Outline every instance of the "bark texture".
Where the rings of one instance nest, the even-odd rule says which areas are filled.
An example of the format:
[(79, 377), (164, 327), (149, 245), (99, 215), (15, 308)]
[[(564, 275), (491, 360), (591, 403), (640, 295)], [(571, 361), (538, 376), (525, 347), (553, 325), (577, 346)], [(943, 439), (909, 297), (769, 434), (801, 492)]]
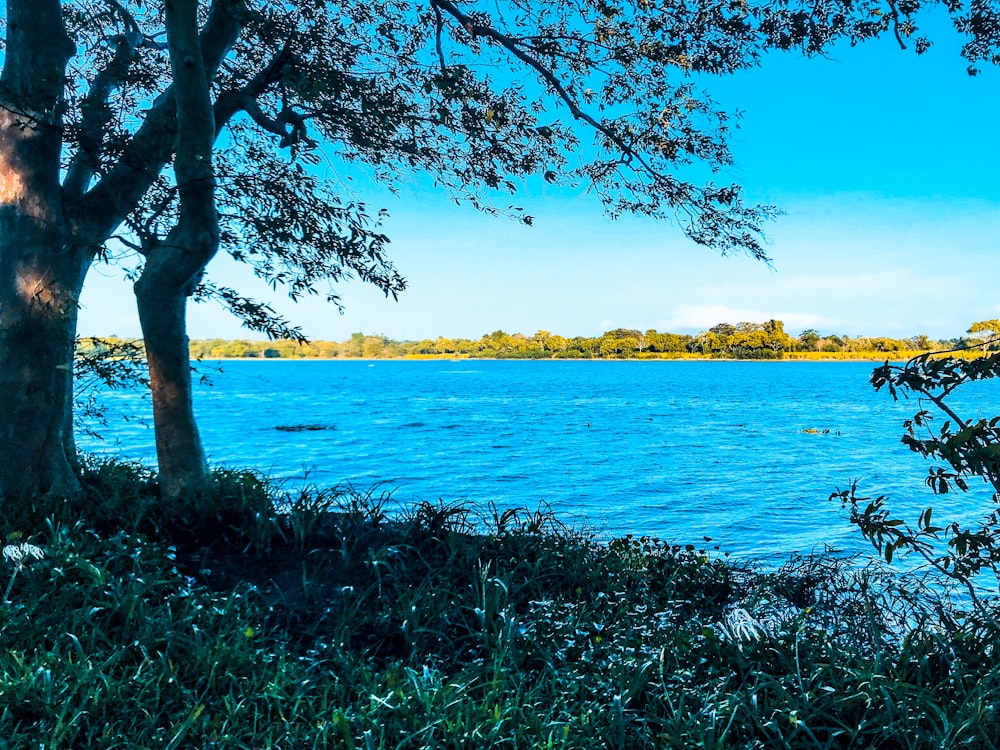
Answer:
[[(30, 232), (11, 230), (11, 211), (0, 207), (0, 274), (0, 415), (0, 495), (4, 500), (30, 497), (48, 491), (67, 495), (77, 488), (72, 421), (73, 388), (72, 373), (78, 299), (87, 264), (71, 253), (53, 259), (48, 255), (49, 241), (45, 236), (32, 238)], [(12, 247), (8, 238), (17, 238), (19, 247)]]
[(148, 262), (135, 288), (140, 321), (145, 342), (154, 417), (154, 427), (162, 499), (169, 501), (202, 490), (207, 477), (207, 464), (194, 415), (189, 348), (186, 332), (186, 305), (189, 292), (174, 281), (178, 266), (170, 263), (171, 259), (183, 262), (184, 251), (178, 248), (172, 257), (165, 257), (163, 263)]
[(3, 74), (0, 78), (0, 415), (0, 498), (8, 500), (50, 491), (68, 493), (77, 487), (74, 470), (75, 452), (72, 431), (72, 369), (78, 298), (90, 259), (74, 242), (64, 216), (59, 180), (64, 74), (73, 47), (64, 30), (59, 0), (9, 1), (7, 9), (7, 43)]

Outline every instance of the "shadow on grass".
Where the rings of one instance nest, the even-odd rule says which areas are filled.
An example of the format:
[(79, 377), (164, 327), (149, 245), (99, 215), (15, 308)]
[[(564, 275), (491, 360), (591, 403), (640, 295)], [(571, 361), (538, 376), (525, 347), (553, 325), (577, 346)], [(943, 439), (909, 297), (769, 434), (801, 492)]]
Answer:
[(996, 747), (1000, 674), (994, 656), (995, 622), (970, 618), (923, 580), (827, 553), (793, 558), (779, 570), (763, 571), (698, 548), (631, 536), (603, 543), (588, 533), (564, 526), (545, 509), (474, 512), (468, 504), (437, 502), (396, 510), (389, 494), (345, 488), (284, 494), (253, 473), (216, 472), (211, 492), (167, 509), (158, 504), (155, 477), (137, 466), (108, 462), (84, 465), (85, 496), (3, 508), (0, 520), (10, 548), (35, 544), (45, 557), (4, 561), (9, 593), (0, 610), (0, 723), (10, 747), (676, 748), (865, 748)]

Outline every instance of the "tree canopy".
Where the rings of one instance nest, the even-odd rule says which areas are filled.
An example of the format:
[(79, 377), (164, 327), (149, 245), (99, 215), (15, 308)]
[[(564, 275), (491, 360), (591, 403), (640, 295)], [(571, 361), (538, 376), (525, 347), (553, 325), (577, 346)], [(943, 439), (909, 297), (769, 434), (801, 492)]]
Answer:
[[(265, 0), (8, 0), (0, 91), (0, 381), (0, 465), (28, 464), (29, 472), (0, 469), (0, 495), (73, 487), (72, 362), (77, 300), (91, 263), (134, 252), (141, 266), (136, 291), (150, 363), (161, 467), (171, 452), (188, 452), (170, 486), (196, 486), (203, 467), (191, 406), (184, 310), (189, 296), (216, 297), (254, 328), (276, 336), (302, 336), (296, 328), (240, 293), (203, 277), (219, 248), (294, 296), (320, 292), (337, 302), (336, 282), (355, 276), (394, 296), (406, 285), (390, 261), (379, 212), (371, 211), (346, 178), (358, 170), (394, 189), (423, 173), (454, 197), (480, 209), (532, 220), (507, 198), (528, 178), (591, 189), (611, 216), (632, 213), (673, 220), (690, 239), (724, 253), (740, 251), (765, 259), (762, 229), (773, 208), (746, 204), (740, 186), (715, 181), (718, 171), (732, 161), (728, 140), (733, 122), (701, 88), (708, 78), (755, 65), (772, 49), (818, 54), (839, 38), (855, 43), (887, 32), (920, 51), (929, 43), (917, 37), (916, 14), (934, 3), (771, 0), (689, 3), (678, 0), (464, 3), (449, 0), (324, 3)], [(997, 60), (998, 14), (986, 3), (955, 3), (947, 5), (969, 41), (963, 52), (972, 65)]]

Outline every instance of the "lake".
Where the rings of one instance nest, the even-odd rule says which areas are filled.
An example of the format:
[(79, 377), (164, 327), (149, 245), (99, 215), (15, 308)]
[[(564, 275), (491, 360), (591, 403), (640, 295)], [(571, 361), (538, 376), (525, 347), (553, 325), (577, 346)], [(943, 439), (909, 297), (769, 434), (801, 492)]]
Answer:
[[(731, 553), (772, 561), (827, 544), (846, 551), (870, 549), (828, 495), (857, 478), (861, 495), (889, 494), (910, 521), (929, 504), (940, 521), (957, 512), (969, 519), (991, 504), (985, 484), (964, 496), (934, 497), (923, 485), (929, 464), (901, 445), (902, 421), (919, 409), (916, 401), (896, 403), (868, 383), (873, 363), (840, 362), (621, 361), (265, 361), (198, 362), (197, 368), (212, 381), (196, 385), (196, 405), (205, 446), (212, 464), (262, 470), (288, 486), (385, 483), (397, 501), (466, 501), (483, 509), (492, 500), (499, 508), (550, 506), (562, 519), (585, 523), (606, 537), (632, 533), (703, 546), (705, 535)], [(81, 436), (80, 449), (152, 463), (155, 456), (148, 398), (138, 392), (105, 394), (110, 426), (102, 429), (104, 442)], [(988, 383), (962, 398), (969, 415), (1000, 414), (1000, 384)]]

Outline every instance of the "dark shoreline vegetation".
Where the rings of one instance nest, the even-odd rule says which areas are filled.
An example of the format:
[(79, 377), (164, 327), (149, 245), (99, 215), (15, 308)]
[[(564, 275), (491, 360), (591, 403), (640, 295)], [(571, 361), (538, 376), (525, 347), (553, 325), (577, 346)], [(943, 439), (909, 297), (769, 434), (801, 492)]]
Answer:
[(791, 559), (778, 570), (759, 570), (714, 551), (629, 536), (600, 544), (592, 534), (563, 526), (547, 510), (490, 512), (480, 519), (467, 504), (423, 503), (394, 513), (389, 493), (307, 489), (290, 497), (252, 473), (215, 471), (209, 492), (188, 504), (161, 504), (155, 476), (137, 465), (83, 460), (84, 502), (47, 499), (3, 506), (5, 600), (0, 615), (4, 701), (0, 711), (4, 747), (398, 748), (771, 748), (993, 748), (1000, 739), (1000, 667), (996, 663), (997, 622), (990, 616), (971, 617), (927, 580), (827, 552)]
[[(268, 341), (207, 339), (190, 341), (191, 359), (397, 359), (410, 358), (551, 359), (672, 359), (694, 358), (778, 360), (785, 359), (906, 359), (928, 350), (951, 349), (969, 339), (934, 341), (923, 335), (903, 339), (822, 335), (810, 328), (796, 337), (785, 333), (783, 321), (771, 320), (764, 323), (719, 324), (696, 336), (619, 328), (595, 337), (566, 337), (541, 330), (532, 335), (495, 331), (476, 340), (440, 337), (418, 341), (396, 341), (382, 335), (357, 333), (342, 342), (281, 340)], [(121, 343), (141, 345), (141, 340), (107, 337), (83, 339), (80, 346), (83, 354)]]

